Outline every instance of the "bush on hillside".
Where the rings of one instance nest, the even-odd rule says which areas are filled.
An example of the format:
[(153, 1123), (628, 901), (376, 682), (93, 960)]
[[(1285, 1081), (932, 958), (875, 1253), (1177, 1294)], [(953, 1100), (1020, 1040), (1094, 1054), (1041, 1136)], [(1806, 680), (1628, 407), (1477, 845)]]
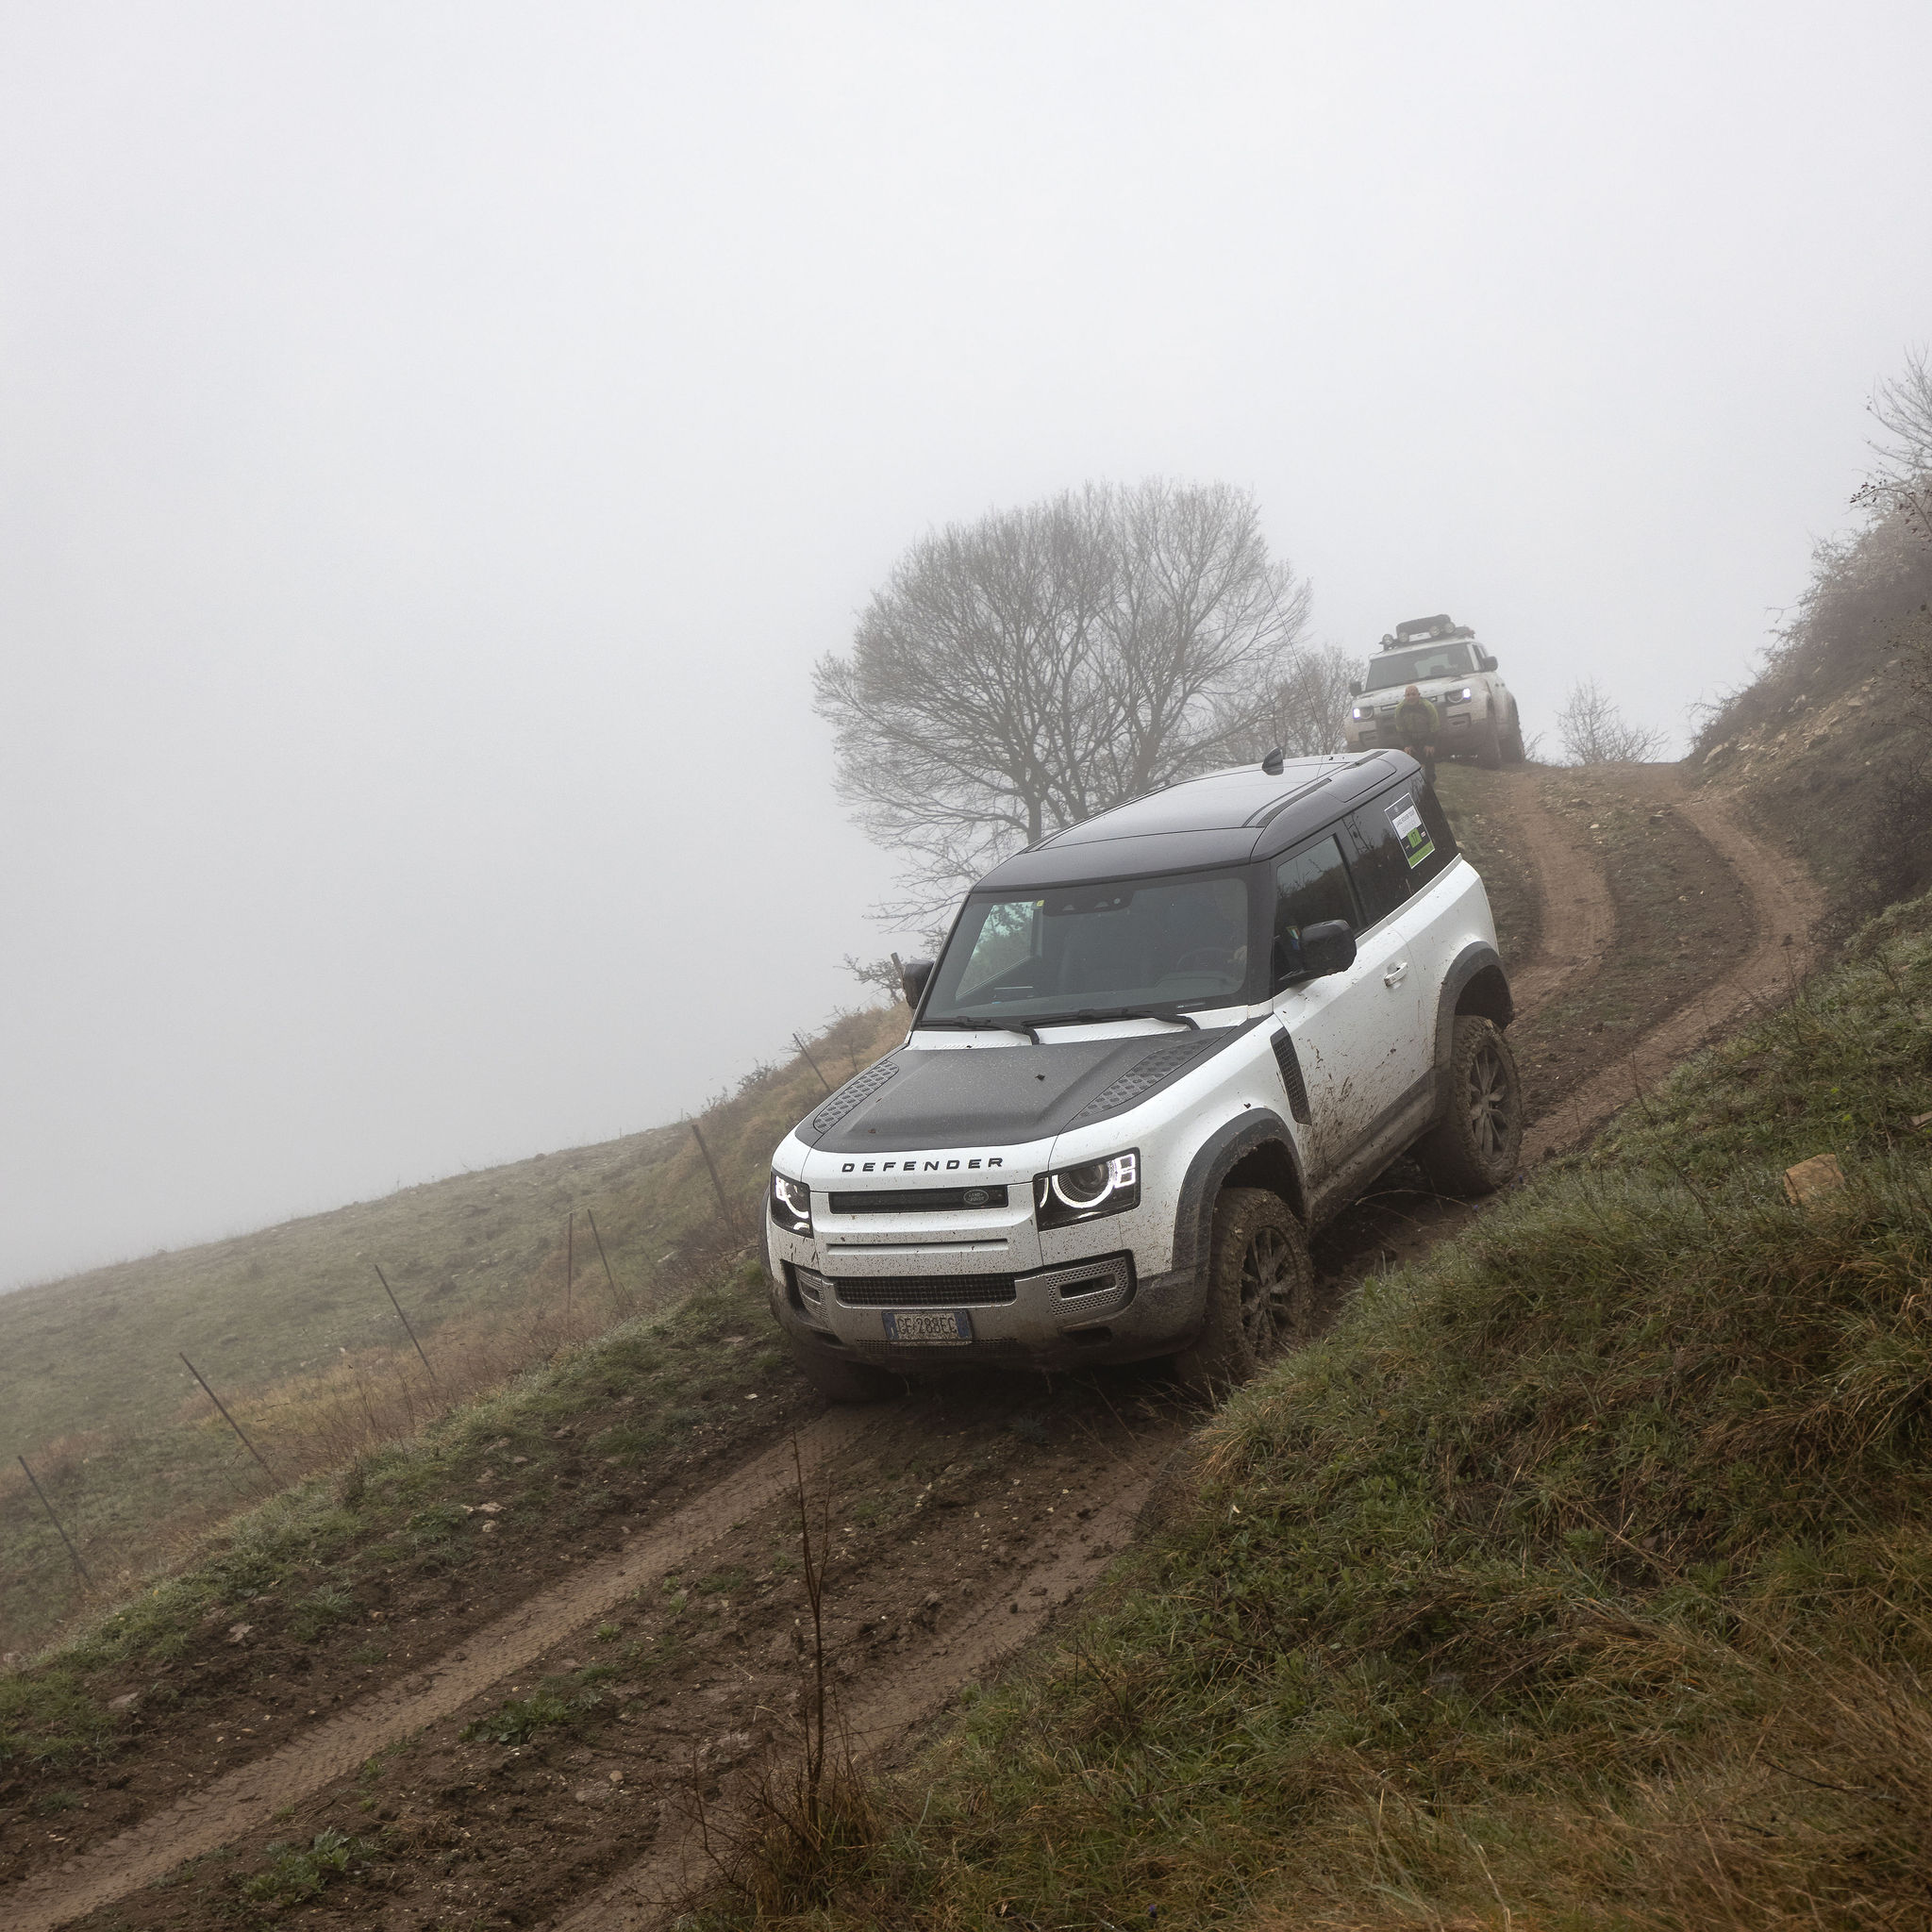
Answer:
[[(1767, 767), (1748, 776), (1831, 889), (1841, 931), (1890, 903), (1932, 889), (1932, 848), (1919, 832), (1932, 818), (1932, 535), (1909, 507), (1887, 501), (1861, 532), (1818, 545), (1811, 580), (1790, 620), (1779, 629), (1758, 678), (1710, 708), (1696, 737), (1692, 754), (1705, 765), (1742, 746), (1764, 754)], [(1855, 731), (1839, 735), (1807, 768), (1798, 755), (1825, 741), (1811, 737), (1819, 719), (1837, 704), (1862, 711)]]

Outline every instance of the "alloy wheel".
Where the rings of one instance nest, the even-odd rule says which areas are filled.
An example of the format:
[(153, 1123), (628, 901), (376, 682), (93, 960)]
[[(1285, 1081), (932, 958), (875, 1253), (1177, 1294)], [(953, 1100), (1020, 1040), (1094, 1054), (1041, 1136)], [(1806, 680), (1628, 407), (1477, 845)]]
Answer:
[(1500, 1052), (1491, 1042), (1481, 1047), (1471, 1061), (1468, 1083), (1469, 1118), (1474, 1144), (1483, 1158), (1493, 1161), (1505, 1151), (1514, 1124), (1509, 1085)]
[(1252, 1238), (1242, 1257), (1241, 1282), (1241, 1318), (1247, 1340), (1257, 1359), (1270, 1355), (1295, 1332), (1300, 1315), (1299, 1303), (1304, 1286), (1295, 1248), (1281, 1229), (1262, 1226)]

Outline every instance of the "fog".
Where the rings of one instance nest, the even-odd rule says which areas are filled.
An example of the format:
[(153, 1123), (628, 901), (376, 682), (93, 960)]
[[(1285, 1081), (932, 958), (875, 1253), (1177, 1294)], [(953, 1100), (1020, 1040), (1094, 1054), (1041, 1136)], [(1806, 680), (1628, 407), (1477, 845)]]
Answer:
[(0, 6), (0, 1283), (212, 1236), (459, 1169), (674, 1119), (861, 992), (839, 962), (893, 942), (866, 918), (893, 868), (844, 823), (808, 674), (920, 531), (1096, 477), (1226, 479), (1257, 491), (1274, 544), (1313, 580), (1315, 638), (1362, 648), (1400, 618), (1444, 609), (1480, 628), (1539, 732), (1581, 675), (1684, 744), (1688, 706), (1741, 678), (1861, 475), (1869, 385), (1932, 328), (1932, 147), (1923, 120), (1932, 9), (1914, 5), (1403, 8), (427, 5), (41, 6)]

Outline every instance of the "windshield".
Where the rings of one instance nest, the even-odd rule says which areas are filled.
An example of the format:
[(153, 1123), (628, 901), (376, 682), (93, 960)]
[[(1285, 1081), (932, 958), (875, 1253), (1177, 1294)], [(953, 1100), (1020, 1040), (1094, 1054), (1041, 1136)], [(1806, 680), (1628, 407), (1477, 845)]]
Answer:
[(1224, 1004), (1241, 998), (1247, 976), (1248, 888), (1242, 876), (1196, 874), (1179, 878), (1047, 889), (1024, 895), (971, 898), (937, 970), (921, 1024), (984, 1017), (997, 1024), (1129, 1009)]
[(1450, 641), (1376, 656), (1370, 660), (1364, 689), (1373, 691), (1465, 675), (1474, 669), (1471, 645), (1465, 641)]

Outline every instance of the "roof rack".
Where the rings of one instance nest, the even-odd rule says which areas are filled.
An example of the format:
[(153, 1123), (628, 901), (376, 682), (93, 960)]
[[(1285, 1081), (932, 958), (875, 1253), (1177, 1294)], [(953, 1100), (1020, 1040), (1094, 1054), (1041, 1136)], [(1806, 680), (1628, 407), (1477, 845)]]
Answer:
[(1474, 633), (1471, 626), (1457, 626), (1448, 613), (1440, 613), (1434, 616), (1398, 623), (1392, 639), (1384, 639), (1385, 649), (1391, 642), (1405, 644), (1420, 641), (1474, 639)]

